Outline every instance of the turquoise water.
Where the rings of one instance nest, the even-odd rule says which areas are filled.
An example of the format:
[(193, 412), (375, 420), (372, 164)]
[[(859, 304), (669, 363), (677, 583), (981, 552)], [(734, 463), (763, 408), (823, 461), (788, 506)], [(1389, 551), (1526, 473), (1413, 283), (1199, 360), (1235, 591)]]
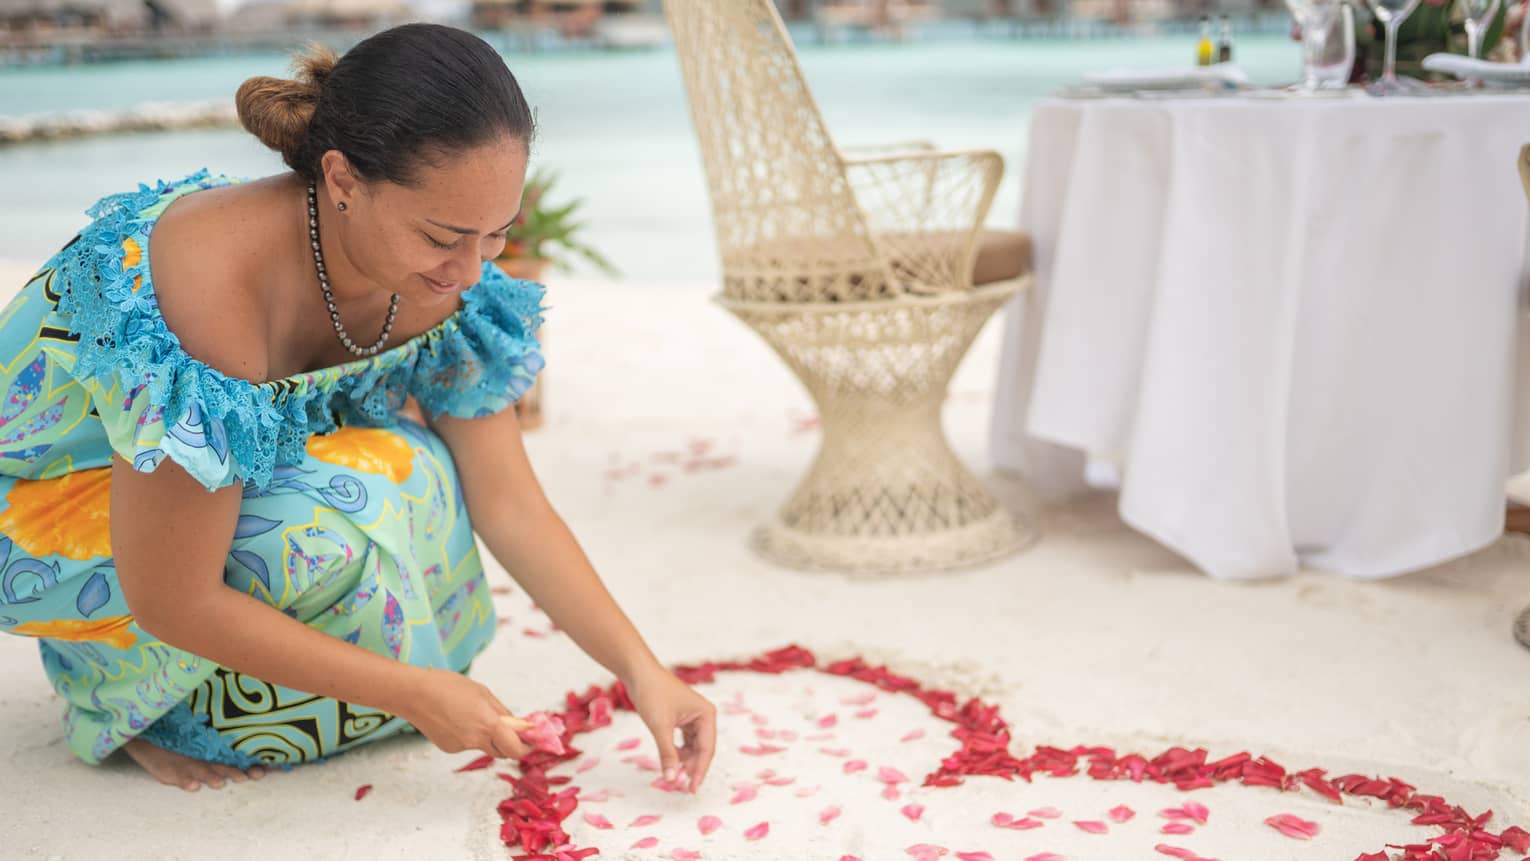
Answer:
[[(507, 58), (537, 113), (540, 130), (532, 161), (561, 173), (561, 192), (586, 198), (587, 240), (609, 255), (626, 276), (647, 282), (694, 282), (715, 277), (716, 263), (704, 181), (675, 58), (668, 50), (633, 53), (545, 53)], [(1012, 225), (1018, 212), (1019, 180), (1030, 108), (1037, 99), (1077, 81), (1087, 71), (1116, 67), (1158, 69), (1187, 65), (1194, 44), (1184, 37), (1051, 42), (983, 40), (918, 44), (808, 45), (799, 49), (805, 74), (837, 142), (848, 145), (926, 138), (951, 148), (988, 147), (1004, 154), (1009, 168), (991, 222)], [(253, 177), (282, 170), (279, 159), (238, 129), (111, 136), (0, 149), (0, 259), (39, 263), (80, 226), (84, 209), (101, 195), (156, 178), (179, 177), (204, 166), (213, 171)], [(194, 101), (227, 98), (248, 75), (285, 73), (286, 58), (276, 54), (84, 66), (0, 70), (0, 116), (71, 110), (123, 108), (149, 101)], [(1294, 76), (1298, 46), (1277, 37), (1251, 36), (1237, 42), (1238, 60), (1256, 83), (1278, 83)]]

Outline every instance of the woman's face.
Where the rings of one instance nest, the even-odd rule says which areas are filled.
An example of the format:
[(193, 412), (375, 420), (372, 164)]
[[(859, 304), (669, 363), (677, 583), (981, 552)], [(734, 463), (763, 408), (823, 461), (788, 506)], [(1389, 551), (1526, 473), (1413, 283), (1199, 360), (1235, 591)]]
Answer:
[(455, 309), (460, 293), (480, 280), (481, 262), (495, 258), (505, 247), (505, 231), (519, 211), (527, 167), (525, 143), (509, 137), (435, 161), (440, 165), (422, 167), (414, 187), (385, 182), (359, 183), (332, 182), (331, 194), (349, 202), (340, 237), (349, 262), (364, 277), (401, 299), (402, 304), (418, 310), (448, 304)]

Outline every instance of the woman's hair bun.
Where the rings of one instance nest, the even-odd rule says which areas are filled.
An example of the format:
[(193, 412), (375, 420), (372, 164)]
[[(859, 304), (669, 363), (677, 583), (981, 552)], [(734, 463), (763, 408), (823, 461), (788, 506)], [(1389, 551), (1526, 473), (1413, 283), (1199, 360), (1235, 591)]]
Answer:
[(243, 127), (254, 135), (266, 146), (280, 153), (287, 164), (295, 168), (304, 147), (309, 127), (325, 82), (338, 62), (337, 56), (327, 48), (315, 45), (297, 58), (295, 64), (295, 80), (261, 76), (249, 78), (239, 87), (235, 98), (237, 113)]

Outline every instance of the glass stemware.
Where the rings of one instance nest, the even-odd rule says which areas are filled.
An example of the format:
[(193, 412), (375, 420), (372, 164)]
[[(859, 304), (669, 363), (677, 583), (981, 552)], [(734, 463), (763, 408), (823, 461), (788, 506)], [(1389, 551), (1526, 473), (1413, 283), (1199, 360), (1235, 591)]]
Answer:
[(1423, 83), (1410, 78), (1399, 78), (1396, 73), (1396, 56), (1398, 32), (1405, 19), (1415, 11), (1421, 0), (1369, 0), (1372, 9), (1385, 28), (1385, 48), (1383, 77), (1369, 88), (1370, 93), (1379, 96), (1412, 94), (1424, 89)]
[[(1472, 59), (1480, 59), (1483, 39), (1499, 8), (1500, 0), (1459, 0), (1463, 16), (1463, 22), (1468, 42), (1467, 56)], [(1481, 86), (1481, 80), (1473, 78), (1467, 81), (1468, 86)]]
[(1285, 0), (1286, 4), (1302, 33), (1303, 61), (1302, 77), (1299, 83), (1290, 89), (1294, 92), (1309, 93), (1317, 91), (1323, 84), (1318, 67), (1328, 50), (1328, 40), (1341, 7), (1345, 4), (1340, 0)]

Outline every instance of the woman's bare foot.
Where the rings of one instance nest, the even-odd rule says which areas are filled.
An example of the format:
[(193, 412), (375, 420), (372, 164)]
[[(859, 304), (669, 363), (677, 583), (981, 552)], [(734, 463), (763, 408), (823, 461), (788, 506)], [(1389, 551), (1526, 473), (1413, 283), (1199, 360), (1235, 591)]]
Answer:
[(204, 785), (214, 789), (222, 788), (227, 781), (242, 782), (248, 779), (261, 779), (267, 771), (258, 765), (245, 771), (229, 766), (197, 760), (159, 747), (141, 739), (135, 739), (128, 742), (123, 749), (128, 756), (161, 783), (181, 788), (187, 791), (197, 791)]

